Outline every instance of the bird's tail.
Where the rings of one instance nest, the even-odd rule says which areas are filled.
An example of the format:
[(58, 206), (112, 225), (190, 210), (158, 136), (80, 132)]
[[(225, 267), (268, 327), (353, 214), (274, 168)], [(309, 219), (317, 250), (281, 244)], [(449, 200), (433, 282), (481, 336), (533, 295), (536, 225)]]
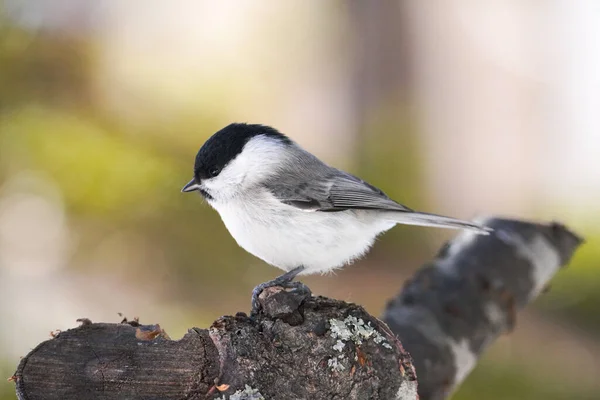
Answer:
[(435, 227), (454, 229), (463, 229), (473, 231), (479, 234), (488, 235), (493, 229), (476, 223), (429, 213), (417, 212), (412, 211), (410, 212), (397, 212), (389, 213), (390, 219), (398, 223), (402, 224)]

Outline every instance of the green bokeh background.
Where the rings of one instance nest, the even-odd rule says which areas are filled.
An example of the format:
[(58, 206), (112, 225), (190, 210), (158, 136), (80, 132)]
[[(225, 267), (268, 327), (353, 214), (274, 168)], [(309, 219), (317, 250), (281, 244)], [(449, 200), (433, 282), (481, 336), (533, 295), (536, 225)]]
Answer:
[[(181, 101), (168, 84), (178, 79), (168, 70), (163, 82), (159, 66), (154, 73), (160, 82), (125, 99), (129, 106), (127, 113), (107, 105), (99, 73), (102, 48), (94, 29), (45, 29), (22, 22), (12, 7), (0, 12), (0, 204), (18, 208), (18, 204), (5, 199), (40, 199), (62, 217), (67, 244), (54, 268), (31, 266), (31, 270), (16, 269), (8, 255), (0, 260), (0, 277), (5, 292), (0, 298), (0, 377), (10, 378), (18, 362), (18, 354), (24, 355), (52, 330), (72, 328), (79, 317), (118, 322), (118, 311), (129, 317), (139, 316), (144, 323), (159, 323), (176, 339), (192, 326), (206, 326), (219, 316), (247, 309), (253, 285), (273, 277), (279, 272), (242, 251), (225, 230), (217, 214), (199, 199), (178, 192), (191, 176), (193, 158), (199, 146), (214, 132), (231, 121), (269, 115), (271, 103), (247, 105), (255, 112), (243, 113), (236, 101), (254, 90), (276, 93), (287, 89), (259, 79), (279, 68), (291, 68), (291, 63), (271, 64), (276, 54), (300, 54), (314, 42), (333, 34), (342, 58), (356, 37), (341, 35), (339, 25), (352, 19), (353, 9), (342, 2), (330, 2), (326, 7), (312, 2), (314, 16), (328, 23), (317, 32), (304, 32), (302, 27), (279, 23), (264, 29), (264, 36), (280, 35), (268, 51), (274, 54), (262, 64), (262, 72), (249, 81), (230, 64), (222, 77), (206, 83), (198, 70), (199, 81), (188, 83), (199, 95)], [(454, 399), (600, 399), (600, 383), (589, 376), (600, 376), (600, 288), (598, 231), (594, 223), (600, 215), (600, 207), (578, 210), (588, 221), (582, 233), (588, 239), (569, 267), (553, 281), (552, 290), (521, 316), (515, 332), (496, 343), (455, 395)], [(413, 208), (429, 209), (437, 202), (423, 182), (428, 172), (422, 144), (423, 122), (410, 93), (411, 74), (402, 77), (407, 95), (358, 96), (352, 136), (341, 154), (328, 157), (328, 161), (357, 174)], [(305, 278), (316, 293), (361, 303), (377, 315), (406, 278), (454, 233), (400, 226), (381, 238), (368, 258), (334, 275)], [(0, 383), (0, 399), (15, 399), (13, 383)], [(30, 221), (19, 227), (35, 241), (41, 227)], [(130, 70), (142, 74), (153, 66), (137, 64), (132, 54)], [(289, 135), (302, 142), (303, 127), (299, 123)], [(559, 218), (570, 206), (553, 206), (552, 214)], [(544, 203), (531, 206), (531, 219), (539, 216)], [(322, 139), (321, 146), (336, 147), (335, 140)], [(49, 232), (49, 243), (63, 243)], [(307, 79), (296, 65), (299, 71), (293, 80)], [(319, 59), (309, 59), (304, 65), (318, 63)]]

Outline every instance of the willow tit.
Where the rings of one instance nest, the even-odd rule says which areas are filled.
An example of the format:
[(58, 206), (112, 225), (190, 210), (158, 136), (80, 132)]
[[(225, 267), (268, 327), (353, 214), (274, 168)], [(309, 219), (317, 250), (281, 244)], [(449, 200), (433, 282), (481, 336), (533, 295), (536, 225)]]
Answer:
[(372, 245), (376, 237), (399, 223), (404, 224), (471, 230), (486, 235), (490, 229), (474, 223), (427, 213), (417, 212), (390, 199), (383, 191), (348, 173), (327, 165), (274, 128), (256, 124), (233, 123), (215, 133), (200, 149), (195, 159), (194, 178), (182, 188), (182, 192), (198, 191), (220, 215), (227, 229), (242, 248), (266, 262), (288, 272), (274, 280), (257, 286), (253, 294), (253, 312), (257, 305), (257, 297), (264, 288), (277, 285), (298, 287), (298, 282), (291, 282), (297, 274), (323, 273), (343, 266), (364, 255)]

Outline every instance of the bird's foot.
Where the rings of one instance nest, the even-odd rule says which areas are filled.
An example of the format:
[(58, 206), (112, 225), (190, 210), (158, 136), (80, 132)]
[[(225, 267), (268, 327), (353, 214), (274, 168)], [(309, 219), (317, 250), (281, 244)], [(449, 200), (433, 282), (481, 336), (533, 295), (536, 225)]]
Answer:
[(307, 286), (300, 282), (294, 281), (292, 280), (305, 268), (302, 266), (295, 268), (276, 278), (270, 281), (259, 284), (252, 290), (251, 315), (257, 315), (261, 308), (261, 304), (259, 301), (259, 296), (265, 289), (276, 286), (285, 288), (304, 296), (305, 297), (311, 295), (311, 291)]

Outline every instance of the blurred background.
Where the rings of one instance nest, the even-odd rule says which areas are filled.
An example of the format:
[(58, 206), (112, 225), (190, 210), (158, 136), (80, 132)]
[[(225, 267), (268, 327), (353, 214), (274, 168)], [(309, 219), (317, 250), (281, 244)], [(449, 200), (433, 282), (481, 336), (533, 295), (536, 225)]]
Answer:
[[(571, 264), (553, 280), (552, 290), (519, 316), (516, 331), (496, 342), (453, 399), (596, 399), (600, 397), (600, 148), (600, 4), (593, 0), (386, 1), (297, 0), (282, 2), (223, 1), (129, 2), (114, 0), (5, 0), (0, 3), (0, 377), (10, 378), (20, 358), (54, 330), (75, 327), (77, 318), (87, 317), (94, 321), (119, 322), (118, 312), (146, 323), (160, 323), (173, 338), (180, 338), (191, 326), (206, 327), (219, 316), (247, 310), (252, 287), (281, 273), (238, 248), (214, 211), (198, 197), (178, 192), (191, 177), (195, 152), (212, 133), (233, 121), (274, 125), (327, 162), (357, 174), (412, 208), (464, 218), (493, 214), (527, 219), (560, 220), (588, 239)], [(369, 257), (332, 275), (304, 278), (315, 293), (363, 304), (373, 315), (380, 315), (386, 301), (454, 232), (414, 227), (397, 227), (379, 240)], [(14, 384), (0, 381), (0, 399), (14, 399)]]

